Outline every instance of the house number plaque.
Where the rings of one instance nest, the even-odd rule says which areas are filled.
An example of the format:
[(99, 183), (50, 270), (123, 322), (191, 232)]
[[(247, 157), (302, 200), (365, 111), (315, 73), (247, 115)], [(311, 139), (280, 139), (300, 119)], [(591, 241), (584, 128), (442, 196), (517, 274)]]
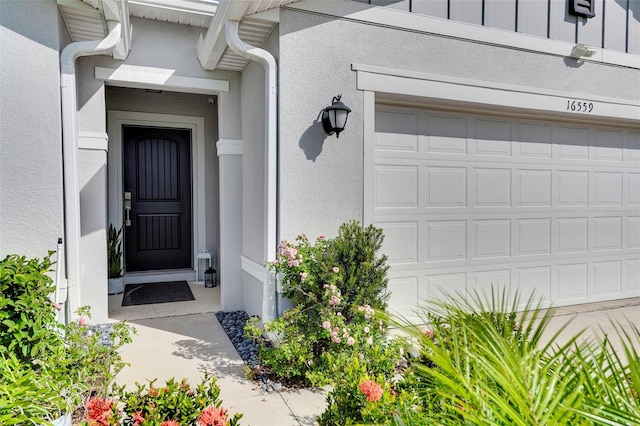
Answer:
[(583, 100), (567, 99), (567, 105), (566, 109), (567, 111), (587, 113), (588, 114), (593, 112), (594, 106), (594, 102), (588, 102)]

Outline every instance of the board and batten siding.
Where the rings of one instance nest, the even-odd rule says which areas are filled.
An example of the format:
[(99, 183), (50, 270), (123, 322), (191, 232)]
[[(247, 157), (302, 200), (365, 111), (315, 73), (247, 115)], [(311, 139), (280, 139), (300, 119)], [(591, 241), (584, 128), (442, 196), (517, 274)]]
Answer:
[(355, 0), (368, 4), (387, 7), (435, 17), (522, 33), (557, 40), (588, 45), (627, 53), (640, 54), (640, 0), (594, 0), (595, 16), (591, 18), (577, 17), (568, 13), (568, 0)]

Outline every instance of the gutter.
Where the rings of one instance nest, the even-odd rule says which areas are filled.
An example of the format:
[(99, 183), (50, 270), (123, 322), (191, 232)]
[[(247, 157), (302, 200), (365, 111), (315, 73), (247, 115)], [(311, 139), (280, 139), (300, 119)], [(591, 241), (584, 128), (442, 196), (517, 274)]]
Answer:
[[(265, 203), (266, 210), (265, 223), (266, 234), (264, 251), (267, 261), (273, 261), (276, 257), (277, 236), (278, 232), (277, 221), (277, 154), (278, 150), (277, 131), (277, 97), (278, 93), (277, 82), (277, 64), (275, 58), (266, 50), (248, 44), (241, 40), (238, 34), (238, 22), (229, 20), (225, 26), (225, 35), (228, 46), (236, 53), (248, 59), (261, 63), (265, 69), (265, 80), (266, 92), (265, 96), (266, 120), (265, 132), (266, 136), (266, 180)], [(267, 321), (274, 319), (277, 313), (276, 309), (277, 297), (274, 276), (265, 269), (263, 284), (263, 297), (262, 320)]]
[(115, 21), (107, 21), (109, 33), (105, 39), (72, 43), (64, 48), (60, 56), (61, 68), (61, 93), (63, 162), (65, 227), (66, 235), (67, 283), (66, 295), (60, 295), (61, 300), (68, 300), (66, 307), (67, 320), (73, 318), (81, 303), (81, 292), (80, 285), (81, 279), (80, 242), (81, 234), (80, 195), (78, 179), (78, 156), (77, 103), (75, 67), (75, 61), (78, 57), (104, 54), (109, 53), (116, 48), (121, 39), (122, 25)]

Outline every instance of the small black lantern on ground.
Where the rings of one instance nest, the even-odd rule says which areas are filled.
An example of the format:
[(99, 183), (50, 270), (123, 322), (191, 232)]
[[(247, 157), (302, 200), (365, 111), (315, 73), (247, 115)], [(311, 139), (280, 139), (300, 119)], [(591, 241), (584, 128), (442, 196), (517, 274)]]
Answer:
[(348, 115), (352, 110), (341, 101), (341, 94), (333, 98), (331, 106), (325, 108), (322, 113), (322, 122), (325, 132), (330, 135), (335, 133), (337, 138), (344, 129), (347, 121)]
[(205, 283), (205, 287), (208, 288), (212, 288), (216, 286), (217, 286), (216, 272), (217, 272), (214, 268), (210, 267), (204, 272)]

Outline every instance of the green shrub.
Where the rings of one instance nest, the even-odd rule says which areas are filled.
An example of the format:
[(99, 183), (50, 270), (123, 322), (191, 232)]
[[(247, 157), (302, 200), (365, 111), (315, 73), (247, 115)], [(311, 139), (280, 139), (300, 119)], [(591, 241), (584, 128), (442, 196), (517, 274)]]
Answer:
[(28, 259), (24, 256), (10, 255), (0, 261), (0, 353), (8, 354), (13, 353), (21, 362), (29, 362), (34, 358), (45, 356), (51, 352), (63, 342), (56, 319), (56, 310), (50, 299), (50, 295), (54, 289), (53, 281), (47, 274), (52, 264), (50, 259), (51, 254), (42, 260), (36, 259)]
[(125, 323), (114, 323), (110, 346), (102, 345), (91, 327), (85, 324), (90, 315), (87, 307), (78, 310), (79, 320), (64, 327), (56, 321), (57, 306), (50, 300), (54, 287), (51, 279), (47, 274), (51, 266), (50, 255), (44, 259), (28, 259), (22, 256), (11, 255), (0, 261), (0, 374), (0, 424), (9, 424), (9, 419), (22, 419), (18, 423), (28, 420), (36, 424), (50, 420), (62, 411), (73, 411), (89, 395), (106, 395), (115, 376), (124, 366), (118, 350), (125, 344), (131, 341), (131, 328)]

